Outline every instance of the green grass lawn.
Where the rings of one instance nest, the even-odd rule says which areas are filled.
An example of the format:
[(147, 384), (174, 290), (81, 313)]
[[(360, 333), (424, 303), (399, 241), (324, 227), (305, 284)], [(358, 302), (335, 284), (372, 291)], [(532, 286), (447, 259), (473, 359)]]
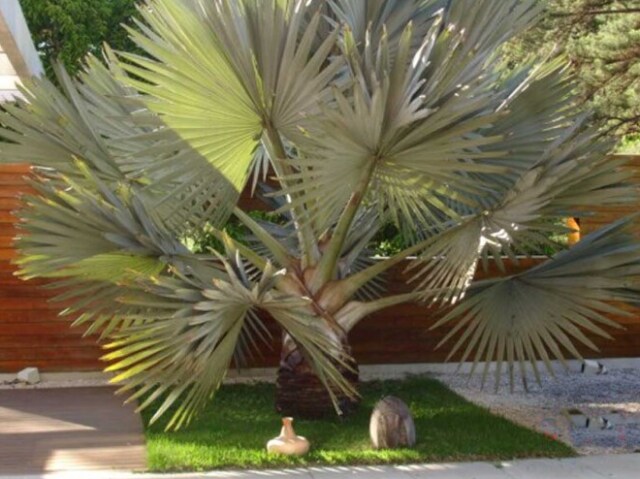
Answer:
[[(295, 431), (311, 441), (311, 452), (301, 459), (267, 454), (265, 448), (266, 441), (279, 434), (281, 421), (274, 409), (274, 388), (273, 384), (233, 385), (223, 387), (208, 407), (191, 426), (177, 432), (163, 432), (164, 423), (160, 422), (147, 429), (148, 468), (153, 471), (207, 470), (221, 468), (260, 468), (285, 466), (406, 463), (448, 461), (509, 459), (519, 457), (562, 457), (576, 454), (571, 448), (542, 434), (524, 428), (468, 402), (437, 381), (428, 378), (417, 377), (401, 381), (387, 381), (366, 383), (361, 386), (363, 400), (357, 413), (346, 420), (330, 419), (319, 421), (294, 421)], [(383, 395), (395, 395), (406, 401), (415, 417), (418, 443), (414, 449), (375, 451), (370, 446), (368, 432), (369, 416), (374, 405)]]

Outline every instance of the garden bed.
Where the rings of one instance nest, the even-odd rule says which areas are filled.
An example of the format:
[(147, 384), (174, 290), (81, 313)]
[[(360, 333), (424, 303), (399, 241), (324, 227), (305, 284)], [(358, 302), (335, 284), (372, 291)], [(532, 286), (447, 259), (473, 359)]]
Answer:
[[(509, 459), (527, 457), (564, 457), (576, 454), (570, 447), (549, 437), (515, 424), (465, 400), (437, 381), (428, 378), (416, 377), (401, 381), (379, 381), (362, 384), (363, 401), (357, 413), (343, 422), (335, 418), (319, 421), (295, 421), (294, 426), (297, 433), (308, 438), (311, 443), (311, 452), (301, 459), (266, 454), (265, 442), (279, 433), (280, 416), (274, 410), (274, 386), (270, 384), (232, 385), (224, 386), (207, 408), (191, 426), (177, 432), (163, 432), (165, 422), (161, 421), (146, 430), (148, 454), (148, 468), (153, 471), (174, 471), (319, 465), (351, 465)], [(418, 443), (414, 449), (376, 451), (371, 448), (368, 436), (369, 416), (374, 405), (383, 395), (394, 394), (406, 401), (415, 417)], [(144, 416), (147, 420), (153, 408)]]

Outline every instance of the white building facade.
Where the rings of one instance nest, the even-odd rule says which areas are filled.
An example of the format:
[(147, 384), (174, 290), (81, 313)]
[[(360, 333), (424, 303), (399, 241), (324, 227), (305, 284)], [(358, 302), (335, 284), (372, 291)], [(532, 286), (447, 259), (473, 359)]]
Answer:
[(20, 95), (17, 86), (22, 78), (43, 75), (44, 69), (34, 45), (26, 22), (18, 0), (0, 0), (0, 102), (9, 101)]

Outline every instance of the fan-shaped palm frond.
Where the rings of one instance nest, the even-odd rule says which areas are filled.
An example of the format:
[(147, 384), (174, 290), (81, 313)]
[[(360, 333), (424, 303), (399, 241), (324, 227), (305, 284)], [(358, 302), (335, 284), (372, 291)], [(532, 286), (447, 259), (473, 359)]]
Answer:
[(143, 313), (131, 314), (133, 324), (115, 335), (115, 341), (106, 347), (112, 350), (104, 359), (115, 362), (107, 370), (120, 372), (112, 381), (117, 382), (126, 381), (120, 392), (134, 391), (129, 400), (142, 399), (140, 410), (162, 397), (162, 403), (150, 421), (156, 421), (172, 404), (180, 402), (166, 428), (177, 428), (189, 422), (220, 385), (234, 357), (239, 361), (248, 349), (259, 347), (254, 338), (268, 343), (269, 334), (259, 314), (269, 313), (303, 348), (315, 370), (329, 391), (352, 395), (356, 394), (337, 367), (349, 368), (347, 358), (342, 356), (334, 340), (314, 331), (319, 325), (309, 311), (309, 300), (280, 293), (273, 289), (284, 270), (277, 271), (268, 264), (257, 281), (252, 280), (238, 254), (227, 260), (220, 256), (228, 276), (224, 279), (215, 278), (209, 283), (180, 275), (172, 278), (160, 276), (141, 286), (145, 293), (120, 299), (130, 305), (148, 309)]
[[(149, 26), (139, 23), (139, 31), (132, 32), (132, 37), (138, 45), (164, 64), (142, 56), (130, 54), (125, 55), (129, 63), (123, 64), (124, 68), (142, 80), (127, 78), (127, 82), (149, 95), (146, 102), (151, 110), (161, 115), (163, 122), (198, 150), (240, 191), (244, 185), (253, 153), (261, 134), (260, 116), (248, 98), (241, 83), (226, 60), (214, 35), (203, 24), (195, 11), (184, 2), (161, 1), (140, 8), (140, 13)], [(183, 87), (178, 91), (165, 85), (169, 81)]]
[(19, 266), (18, 274), (24, 278), (43, 277), (57, 279), (48, 287), (66, 290), (57, 300), (76, 300), (66, 310), (67, 314), (82, 313), (77, 323), (92, 321), (90, 332), (100, 330), (105, 335), (122, 325), (121, 312), (114, 302), (124, 284), (134, 288), (134, 281), (141, 277), (150, 277), (172, 268), (198, 275), (201, 267), (198, 259), (190, 254), (175, 235), (145, 203), (142, 195), (123, 185), (117, 192), (93, 175), (87, 167), (77, 164), (77, 173), (84, 173), (83, 181), (76, 181), (64, 176), (32, 183), (39, 195), (25, 197), (26, 207), (19, 211), (21, 233), (16, 242), (24, 255), (16, 261)]
[(0, 112), (0, 120), (4, 126), (0, 133), (1, 137), (11, 142), (4, 144), (0, 152), (3, 162), (25, 162), (54, 169), (69, 176), (79, 177), (73, 162), (73, 158), (81, 158), (91, 163), (93, 171), (104, 180), (115, 182), (122, 180), (123, 176), (109, 152), (105, 143), (91, 118), (91, 114), (72, 81), (62, 67), (58, 66), (56, 70), (65, 92), (60, 91), (47, 79), (33, 79), (25, 81), (21, 91), (26, 99), (2, 106), (4, 111)]
[[(173, 234), (145, 204), (143, 198), (133, 190), (124, 189), (115, 192), (97, 178), (84, 166), (78, 165), (78, 171), (85, 171), (85, 181), (81, 183), (66, 177), (60, 177), (53, 181), (34, 182), (33, 186), (38, 189), (39, 195), (26, 197), (28, 207), (19, 212), (22, 221), (21, 229), (25, 234), (18, 239), (18, 246), (29, 253), (24, 259), (17, 261), (21, 266), (20, 274), (28, 277), (37, 276), (64, 276), (69, 268), (74, 269), (82, 262), (103, 254), (125, 251), (135, 255), (169, 259), (188, 254), (187, 250)], [(55, 223), (43, 221), (39, 218), (55, 219)], [(103, 275), (100, 271), (94, 269), (93, 274)], [(92, 274), (88, 268), (83, 274)], [(84, 187), (88, 182), (93, 188)]]
[(346, 24), (352, 32), (355, 45), (362, 53), (368, 44), (378, 45), (383, 37), (388, 37), (390, 45), (390, 52), (392, 56), (396, 53), (400, 37), (408, 24), (412, 24), (416, 34), (413, 40), (412, 48), (417, 48), (422, 38), (427, 35), (433, 24), (444, 10), (446, 0), (431, 0), (427, 1), (417, 0), (334, 0), (329, 2), (337, 21)]
[[(436, 217), (432, 209), (448, 217), (456, 214), (443, 203), (443, 198), (457, 196), (456, 186), (472, 188), (459, 173), (466, 171), (499, 171), (497, 167), (484, 165), (474, 160), (487, 155), (476, 148), (497, 141), (498, 137), (470, 136), (466, 134), (491, 124), (496, 118), (491, 114), (472, 116), (485, 110), (491, 100), (491, 95), (484, 95), (472, 102), (456, 99), (435, 109), (424, 107), (422, 74), (429, 63), (439, 24), (434, 21), (433, 32), (425, 37), (420, 49), (412, 54), (410, 49), (413, 32), (408, 26), (399, 42), (398, 53), (392, 60), (386, 37), (377, 45), (368, 45), (363, 58), (354, 47), (355, 40), (346, 31), (344, 45), (353, 75), (352, 102), (341, 92), (335, 91), (336, 110), (328, 110), (309, 127), (309, 135), (295, 143), (305, 155), (293, 161), (299, 172), (290, 176), (292, 185), (285, 193), (303, 193), (298, 201), (304, 203), (318, 232), (334, 224), (354, 191), (367, 191), (371, 199), (384, 211), (388, 211), (398, 222), (417, 227), (433, 223)], [(368, 58), (374, 59), (375, 63), (365, 68)], [(379, 55), (373, 55), (373, 48), (379, 48)]]
[(509, 163), (510, 172), (499, 175), (472, 173), (466, 174), (488, 189), (482, 194), (470, 194), (479, 207), (474, 208), (461, 204), (453, 207), (467, 216), (444, 231), (438, 230), (408, 269), (415, 270), (413, 279), (426, 298), (433, 298), (431, 290), (442, 290), (440, 297), (446, 302), (458, 298), (472, 282), (479, 258), (486, 267), (490, 254), (503, 271), (502, 255), (506, 255), (514, 262), (518, 262), (516, 254), (554, 245), (548, 238), (549, 233), (562, 234), (568, 232), (565, 228), (548, 224), (548, 218), (572, 216), (582, 216), (593, 198), (599, 198), (601, 203), (628, 203), (638, 197), (630, 183), (631, 172), (627, 169), (615, 171), (617, 164), (606, 158), (607, 142), (592, 145), (595, 132), (579, 128), (587, 117), (578, 111), (570, 93), (571, 87), (565, 68), (556, 61), (546, 69), (535, 71), (519, 84), (513, 83), (511, 92), (501, 107), (531, 113), (508, 126), (502, 118), (491, 129), (504, 138), (495, 148), (509, 152), (507, 156), (498, 159), (502, 164)]
[[(250, 1), (243, 2), (220, 1), (205, 3), (158, 0), (140, 10), (146, 24), (139, 23), (139, 31), (131, 31), (132, 37), (155, 60), (132, 54), (122, 54), (129, 61), (122, 67), (145, 81), (126, 80), (149, 95), (146, 100), (148, 107), (159, 114), (164, 122), (198, 151), (240, 191), (246, 182), (253, 155), (264, 129), (270, 127), (282, 132), (296, 128), (304, 114), (316, 108), (328, 83), (337, 70), (338, 64), (324, 65), (335, 41), (335, 34), (327, 38), (314, 53), (311, 49), (320, 18), (317, 12), (302, 34), (301, 28), (309, 7), (300, 2), (284, 2), (284, 7), (274, 0), (258, 3)], [(181, 86), (179, 93), (172, 87), (177, 84)]]
[[(203, 217), (219, 226), (227, 220), (233, 206), (239, 195), (226, 179), (203, 158), (173, 132), (165, 128), (156, 116), (147, 110), (138, 97), (131, 99), (133, 90), (116, 79), (125, 73), (115, 64), (112, 52), (106, 47), (105, 55), (109, 68), (90, 55), (86, 71), (76, 80), (69, 78), (62, 65), (56, 65), (55, 70), (63, 90), (59, 91), (47, 79), (34, 79), (27, 81), (23, 90), (26, 100), (7, 105), (1, 120), (6, 127), (0, 134), (12, 142), (3, 147), (0, 157), (5, 161), (24, 161), (45, 169), (53, 169), (77, 181), (83, 181), (84, 176), (73, 163), (78, 159), (88, 164), (95, 175), (111, 187), (123, 183), (147, 185), (147, 195), (165, 220), (179, 232), (188, 223), (201, 223)], [(169, 196), (172, 204), (166, 204)]]
[(631, 219), (624, 219), (584, 237), (576, 246), (558, 254), (551, 260), (518, 275), (479, 282), (470, 288), (465, 298), (452, 310), (433, 326), (437, 327), (455, 320), (456, 324), (440, 343), (447, 342), (458, 333), (462, 333), (449, 353), (449, 357), (462, 350), (461, 361), (467, 360), (474, 352), (472, 372), (480, 360), (485, 360), (484, 373), (486, 378), (490, 361), (497, 361), (496, 376), (497, 382), (505, 361), (508, 366), (513, 384), (513, 368), (517, 362), (523, 378), (526, 374), (525, 363), (529, 362), (535, 375), (539, 378), (536, 360), (543, 360), (552, 375), (551, 356), (563, 362), (565, 351), (578, 358), (582, 357), (574, 341), (597, 351), (596, 346), (580, 329), (605, 337), (610, 337), (600, 325), (617, 326), (615, 322), (605, 317), (605, 313), (624, 315), (630, 314), (609, 303), (613, 301), (637, 301), (640, 289), (637, 279), (640, 272), (640, 247), (629, 232)]

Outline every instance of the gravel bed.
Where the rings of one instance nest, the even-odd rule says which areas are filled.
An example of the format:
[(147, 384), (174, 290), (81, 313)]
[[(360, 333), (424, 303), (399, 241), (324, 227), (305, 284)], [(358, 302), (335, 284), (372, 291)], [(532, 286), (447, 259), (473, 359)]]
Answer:
[[(520, 379), (516, 375), (514, 391), (510, 392), (508, 374), (501, 375), (499, 390), (495, 392), (495, 373), (489, 373), (485, 386), (481, 390), (482, 374), (439, 374), (433, 375), (467, 399), (511, 420), (559, 439), (574, 447), (578, 453), (585, 455), (640, 452), (640, 369), (611, 369), (605, 374), (582, 373), (574, 370), (556, 372), (556, 378), (541, 370), (541, 385), (537, 384), (534, 379), (530, 379), (527, 392)], [(600, 418), (606, 418), (608, 425)]]

